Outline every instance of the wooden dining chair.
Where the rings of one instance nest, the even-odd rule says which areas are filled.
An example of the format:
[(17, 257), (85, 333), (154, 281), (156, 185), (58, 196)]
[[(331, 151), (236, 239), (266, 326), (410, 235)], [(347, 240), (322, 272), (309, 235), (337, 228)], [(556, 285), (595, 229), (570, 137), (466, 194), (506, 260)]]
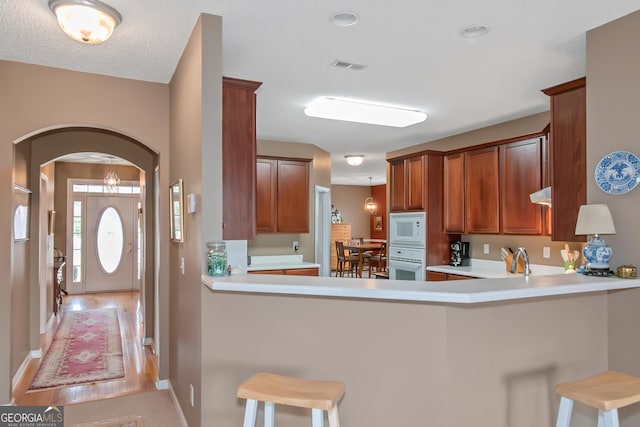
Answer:
[(376, 272), (381, 271), (386, 271), (387, 261), (387, 246), (386, 242), (382, 242), (381, 247), (377, 254), (371, 256), (369, 260), (370, 268), (376, 267)]
[(348, 267), (348, 270), (353, 277), (353, 269), (356, 268), (357, 270), (358, 260), (358, 256), (350, 255), (346, 255), (344, 248), (344, 243), (341, 241), (336, 241), (336, 253), (337, 257), (336, 272), (336, 276), (344, 277), (345, 267)]

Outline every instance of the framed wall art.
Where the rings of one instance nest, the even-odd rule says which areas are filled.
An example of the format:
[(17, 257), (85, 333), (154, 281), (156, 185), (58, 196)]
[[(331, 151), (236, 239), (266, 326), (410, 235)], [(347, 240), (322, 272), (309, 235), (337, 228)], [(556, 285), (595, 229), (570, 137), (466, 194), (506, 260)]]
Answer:
[(170, 202), (170, 238), (172, 242), (184, 243), (184, 218), (183, 187), (183, 183), (182, 179), (179, 179), (171, 185), (169, 198)]
[(13, 217), (13, 223), (14, 241), (18, 242), (21, 241), (29, 241), (29, 214), (31, 190), (16, 184), (14, 186), (14, 193), (15, 205)]

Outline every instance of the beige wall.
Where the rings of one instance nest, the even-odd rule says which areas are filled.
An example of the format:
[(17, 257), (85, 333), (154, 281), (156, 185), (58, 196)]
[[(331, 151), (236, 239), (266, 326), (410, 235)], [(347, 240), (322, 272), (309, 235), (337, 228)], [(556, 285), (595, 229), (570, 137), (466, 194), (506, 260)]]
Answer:
[[(640, 266), (640, 228), (638, 224), (638, 208), (640, 204), (640, 188), (621, 195), (608, 195), (598, 188), (593, 177), (596, 165), (605, 154), (623, 149), (640, 156), (640, 143), (638, 139), (637, 122), (640, 115), (638, 73), (640, 66), (637, 43), (640, 38), (640, 12), (636, 12), (587, 33), (587, 203), (604, 203), (609, 205), (618, 234), (604, 237), (614, 251), (611, 263), (614, 268), (625, 263)], [(609, 297), (609, 368), (640, 377), (640, 339), (637, 331), (640, 324), (640, 289), (629, 292), (611, 293)], [(622, 426), (640, 426), (640, 407), (635, 405), (622, 412)]]
[[(220, 17), (202, 14), (198, 20), (170, 83), (171, 113), (170, 183), (183, 178), (184, 194), (196, 194), (201, 203), (196, 213), (186, 215), (184, 225), (184, 243), (169, 242), (170, 250), (169, 268), (170, 274), (170, 303), (162, 313), (167, 313), (170, 324), (169, 344), (170, 350), (170, 380), (189, 425), (194, 426), (201, 425), (201, 350), (201, 334), (208, 330), (201, 327), (201, 305), (198, 284), (204, 271), (205, 241), (222, 240), (222, 51), (222, 21)], [(190, 403), (190, 387), (194, 388), (195, 398), (194, 407)], [(180, 260), (184, 260), (184, 274), (179, 270)]]
[[(257, 155), (299, 159), (311, 159), (309, 181), (309, 233), (292, 234), (266, 233), (259, 233), (255, 239), (248, 241), (248, 255), (279, 255), (302, 254), (304, 261), (315, 262), (315, 185), (330, 188), (330, 154), (316, 146), (311, 144), (296, 143), (266, 140), (257, 140)], [(293, 241), (299, 241), (300, 248), (298, 252), (293, 251)], [(260, 95), (258, 91), (258, 100)]]
[[(160, 183), (164, 187), (168, 186), (168, 156), (169, 134), (168, 86), (164, 85), (75, 72), (33, 65), (0, 61), (0, 90), (3, 95), (0, 105), (0, 192), (8, 197), (13, 193), (13, 160), (14, 143), (47, 130), (72, 126), (87, 126), (115, 131), (139, 141), (160, 155)], [(37, 266), (28, 264), (28, 259), (19, 260), (20, 253), (15, 253), (11, 227), (0, 228), (0, 268), (10, 279), (2, 282), (4, 294), (12, 293), (12, 298), (0, 299), (0, 340), (6, 343), (0, 350), (0, 402), (9, 402), (11, 378), (15, 373), (11, 360), (12, 348), (22, 346), (16, 342), (29, 333), (32, 321), (25, 323), (11, 320), (16, 311), (32, 312), (32, 303), (25, 299), (26, 293), (19, 288), (23, 285), (28, 270), (34, 271)], [(161, 247), (157, 253), (158, 267), (158, 287), (166, 290), (168, 273), (168, 247)], [(8, 204), (0, 210), (0, 224), (11, 224), (13, 208)], [(168, 229), (168, 224), (166, 213), (161, 211), (159, 228)], [(31, 349), (22, 349), (13, 358), (22, 361)], [(168, 371), (160, 360), (160, 373), (166, 377)], [(161, 194), (159, 204), (165, 207), (167, 202), (165, 194)], [(37, 201), (33, 199), (34, 209)]]
[(393, 158), (425, 150), (447, 151), (466, 147), (510, 138), (540, 132), (549, 124), (550, 119), (549, 112), (547, 111), (491, 126), (423, 143), (403, 149), (389, 152), (385, 155), (387, 159)]
[[(203, 407), (203, 419), (218, 427), (241, 426), (244, 402), (235, 398), (236, 387), (255, 373), (264, 371), (307, 378), (340, 380), (346, 384), (346, 393), (339, 405), (341, 422), (346, 426), (388, 427), (392, 426), (483, 427), (509, 426), (528, 427), (552, 427), (559, 400), (553, 392), (553, 384), (606, 369), (607, 302), (605, 293), (533, 299), (486, 304), (454, 305), (368, 300), (213, 292), (202, 286), (203, 322), (209, 332), (203, 337), (203, 398), (209, 403)], [(283, 427), (309, 425), (309, 412), (276, 406), (276, 425)], [(585, 423), (584, 409), (576, 408), (573, 427), (595, 425), (592, 419)], [(238, 317), (238, 312), (252, 315)]]
[(367, 186), (337, 185), (331, 185), (331, 203), (341, 212), (342, 216), (343, 222), (351, 224), (351, 237), (357, 237), (370, 238), (370, 215), (364, 212), (364, 202), (367, 197), (371, 196), (371, 187)]

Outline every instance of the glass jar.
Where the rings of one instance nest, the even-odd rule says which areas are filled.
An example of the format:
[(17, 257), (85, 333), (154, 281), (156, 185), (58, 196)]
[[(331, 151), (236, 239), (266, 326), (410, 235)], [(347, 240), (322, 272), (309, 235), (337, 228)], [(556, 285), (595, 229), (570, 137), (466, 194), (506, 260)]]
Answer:
[(211, 242), (207, 243), (208, 251), (207, 257), (208, 273), (209, 276), (219, 277), (227, 275), (227, 255), (225, 242)]

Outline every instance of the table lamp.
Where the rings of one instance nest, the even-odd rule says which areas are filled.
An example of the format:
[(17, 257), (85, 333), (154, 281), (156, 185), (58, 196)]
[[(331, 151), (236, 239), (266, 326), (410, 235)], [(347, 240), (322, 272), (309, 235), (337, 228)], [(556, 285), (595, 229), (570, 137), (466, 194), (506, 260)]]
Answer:
[(582, 205), (579, 210), (575, 232), (576, 235), (592, 235), (583, 249), (583, 255), (587, 263), (587, 270), (609, 270), (609, 261), (612, 255), (612, 250), (599, 235), (604, 234), (614, 234), (616, 233), (612, 217), (608, 206), (604, 204), (593, 204), (591, 205)]

